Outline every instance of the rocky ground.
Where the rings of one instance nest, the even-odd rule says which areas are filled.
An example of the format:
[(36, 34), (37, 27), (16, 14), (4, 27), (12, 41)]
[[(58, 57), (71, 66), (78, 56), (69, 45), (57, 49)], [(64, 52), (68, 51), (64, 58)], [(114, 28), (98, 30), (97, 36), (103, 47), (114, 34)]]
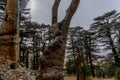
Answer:
[(20, 66), (16, 69), (15, 70), (11, 69), (8, 67), (10, 65), (6, 62), (4, 62), (4, 63), (0, 65), (0, 80), (35, 80), (35, 76), (33, 75), (35, 75), (34, 71), (32, 71), (23, 67)]
[[(33, 71), (29, 69), (24, 68), (26, 67), (21, 67), (20, 64), (18, 68), (14, 70), (15, 69), (11, 69), (10, 70), (9, 65), (7, 62), (3, 62), (5, 63), (0, 64), (0, 80), (35, 80), (36, 77), (35, 77), (37, 73), (36, 71)], [(76, 77), (74, 76), (68, 76), (70, 77), (65, 77), (64, 80), (76, 80)], [(89, 80), (113, 80), (115, 79), (111, 79), (105, 78), (106, 79), (100, 78), (92, 78)]]

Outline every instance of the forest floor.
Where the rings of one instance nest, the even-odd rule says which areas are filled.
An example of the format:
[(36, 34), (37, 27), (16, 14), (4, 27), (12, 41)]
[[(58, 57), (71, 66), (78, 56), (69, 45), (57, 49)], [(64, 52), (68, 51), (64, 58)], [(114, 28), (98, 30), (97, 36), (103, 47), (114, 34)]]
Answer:
[[(113, 79), (109, 78), (103, 78), (105, 79), (101, 78), (90, 78), (90, 80), (116, 80), (112, 78)], [(63, 80), (76, 80), (76, 77), (74, 76), (68, 76), (70, 77), (65, 77), (65, 79)]]
[[(27, 69), (23, 66), (19, 65), (18, 68), (14, 69), (10, 69), (9, 65), (10, 67), (10, 64), (9, 63), (5, 61), (5, 62), (0, 65), (0, 80), (35, 80), (36, 77), (35, 77), (37, 74), (37, 72), (29, 69)], [(68, 76), (67, 78), (66, 76), (64, 80), (76, 80), (76, 76)], [(92, 78), (88, 80), (113, 80), (115, 79), (110, 79), (104, 78), (106, 79), (100, 78), (102, 79), (98, 78), (100, 79), (96, 78)]]

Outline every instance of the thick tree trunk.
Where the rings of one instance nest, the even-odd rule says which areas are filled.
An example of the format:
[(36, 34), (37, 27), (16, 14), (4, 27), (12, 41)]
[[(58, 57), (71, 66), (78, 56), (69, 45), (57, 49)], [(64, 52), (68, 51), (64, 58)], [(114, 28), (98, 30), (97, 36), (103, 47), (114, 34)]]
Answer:
[(0, 54), (1, 52), (4, 56), (5, 60), (8, 60), (9, 61), (11, 65), (9, 66), (12, 68), (16, 68), (17, 66), (19, 49), (18, 51), (18, 33), (17, 29), (18, 31), (18, 27), (17, 24), (18, 20), (17, 16), (18, 18), (18, 14), (17, 7), (18, 9), (18, 4), (17, 0), (7, 0), (7, 5), (5, 14), (5, 18), (3, 26), (1, 26), (0, 33)]
[(41, 55), (40, 64), (41, 62), (40, 67), (40, 72), (39, 79), (36, 80), (64, 80), (63, 73), (63, 68), (64, 60), (66, 45), (67, 34), (71, 19), (75, 12), (79, 4), (80, 0), (72, 0), (72, 1), (68, 9), (67, 10), (65, 18), (59, 23), (57, 21), (57, 17), (58, 7), (61, 0), (55, 0), (55, 2), (52, 9), (52, 18), (53, 30), (55, 39), (54, 40), (51, 44), (46, 47), (44, 51), (42, 57)]

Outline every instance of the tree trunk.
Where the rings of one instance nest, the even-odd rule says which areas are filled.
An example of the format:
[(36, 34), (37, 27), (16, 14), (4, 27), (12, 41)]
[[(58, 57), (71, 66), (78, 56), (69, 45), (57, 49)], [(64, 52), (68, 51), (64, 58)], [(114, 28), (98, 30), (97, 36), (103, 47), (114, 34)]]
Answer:
[(25, 55), (26, 59), (25, 57), (26, 61), (25, 59), (26, 63), (25, 61), (26, 65), (26, 68), (29, 68), (29, 55), (28, 48), (26, 48), (26, 57)]
[(18, 4), (17, 0), (7, 0), (7, 5), (5, 14), (5, 18), (3, 26), (1, 26), (0, 33), (0, 47), (1, 45), (0, 50), (0, 54), (1, 52), (4, 56), (5, 60), (8, 60), (6, 61), (10, 62), (10, 67), (12, 68), (16, 68), (18, 63), (18, 53), (19, 55), (18, 45), (19, 41), (18, 43), (18, 28), (17, 24), (18, 20), (18, 11), (17, 7), (18, 9)]
[(58, 23), (57, 21), (57, 17), (58, 7), (61, 0), (55, 0), (52, 10), (52, 20), (54, 36), (54, 40), (51, 44), (46, 47), (44, 51), (42, 57), (41, 55), (40, 64), (41, 62), (40, 67), (40, 75), (38, 77), (40, 78), (36, 80), (64, 80), (63, 73), (63, 69), (64, 59), (66, 46), (66, 42), (68, 30), (71, 20), (72, 17), (77, 9), (77, 8), (79, 4), (80, 0), (72, 0), (72, 1), (68, 9), (67, 10), (66, 14), (64, 18), (61, 22)]
[(77, 57), (77, 63), (76, 61), (77, 65), (77, 80), (86, 80), (85, 73), (83, 66), (84, 65), (83, 60), (83, 56), (82, 55), (83, 53), (82, 48), (80, 48), (76, 46), (78, 54)]
[(91, 71), (93, 79), (95, 77), (95, 73), (94, 68), (92, 61), (91, 52), (90, 51), (92, 50), (87, 50), (87, 53), (89, 57), (89, 60)]
[(76, 52), (75, 49), (75, 45), (72, 34), (71, 36), (72, 48), (73, 56), (73, 60), (75, 64), (76, 72), (74, 74), (76, 73), (77, 75), (77, 64), (76, 55), (78, 55), (74, 52)]
[(120, 67), (120, 64), (119, 55), (116, 50), (114, 43), (112, 39), (110, 30), (107, 31), (107, 36), (109, 40), (109, 44), (111, 48), (114, 58), (115, 64), (117, 67)]

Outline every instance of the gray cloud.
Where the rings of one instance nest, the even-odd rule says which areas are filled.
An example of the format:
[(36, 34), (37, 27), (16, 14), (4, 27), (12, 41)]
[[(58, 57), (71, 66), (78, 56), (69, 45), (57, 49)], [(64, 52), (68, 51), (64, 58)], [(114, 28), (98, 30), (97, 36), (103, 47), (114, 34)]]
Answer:
[[(115, 10), (120, 11), (120, 0), (81, 0), (80, 6), (79, 7), (77, 11), (73, 17), (72, 21), (70, 26), (74, 27), (75, 26), (80, 26), (86, 28), (84, 29), (88, 29), (88, 28), (92, 22), (93, 18), (94, 18), (103, 14), (114, 9), (117, 9)], [(30, 3), (29, 1), (28, 7), (32, 8), (31, 9), (32, 20), (41, 23), (51, 24), (51, 11), (52, 5), (54, 0), (30, 0)], [(71, 0), (60, 0), (62, 1), (60, 5), (59, 12), (59, 20), (60, 20), (64, 17), (65, 13), (66, 10), (69, 5)]]

